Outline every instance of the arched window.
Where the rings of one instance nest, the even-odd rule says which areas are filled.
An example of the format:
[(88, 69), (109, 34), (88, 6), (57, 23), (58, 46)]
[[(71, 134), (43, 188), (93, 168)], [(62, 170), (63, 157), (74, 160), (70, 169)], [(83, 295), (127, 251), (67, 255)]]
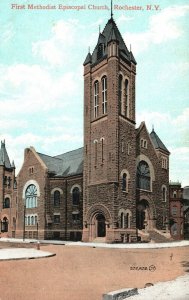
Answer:
[(125, 116), (128, 117), (129, 117), (129, 83), (127, 79), (125, 81)]
[(59, 207), (60, 205), (60, 191), (56, 190), (54, 193), (54, 206)]
[(97, 118), (99, 114), (99, 82), (97, 81), (95, 81), (94, 86), (94, 117)]
[(107, 78), (105, 75), (102, 79), (102, 113), (105, 114), (107, 113)]
[(16, 230), (16, 219), (17, 218), (13, 217), (13, 230)]
[(167, 199), (166, 194), (166, 187), (163, 187), (162, 190), (162, 198), (165, 203), (166, 201), (166, 197)]
[(122, 177), (122, 191), (126, 191), (127, 183), (127, 175), (125, 172)]
[(148, 165), (147, 162), (143, 161), (140, 161), (137, 168), (137, 188), (146, 190), (150, 190), (150, 170)]
[(1, 232), (8, 232), (8, 219), (5, 217), (4, 217), (2, 222), (1, 223)]
[(101, 161), (103, 164), (104, 160), (104, 138), (102, 138), (100, 139), (101, 143)]
[(123, 80), (122, 75), (119, 75), (118, 90), (118, 95), (119, 109), (119, 113), (122, 114), (123, 114), (123, 101), (122, 88), (122, 84)]
[(80, 199), (80, 191), (78, 187), (75, 187), (72, 192), (72, 201), (73, 205), (79, 205)]
[(3, 202), (3, 208), (10, 208), (10, 199), (7, 197), (6, 197)]
[(126, 228), (130, 228), (130, 221), (129, 216), (130, 218), (129, 213), (126, 214), (125, 222), (125, 226)]
[(31, 216), (31, 225), (34, 225), (34, 216)]
[(98, 142), (96, 139), (94, 142), (94, 154), (95, 162), (94, 162), (96, 167), (97, 164), (97, 154), (98, 148), (97, 150)]
[(123, 212), (121, 214), (121, 228), (125, 228), (125, 216)]
[(35, 185), (33, 184), (32, 184), (28, 186), (26, 190), (25, 195), (26, 208), (32, 208), (37, 207), (37, 189)]

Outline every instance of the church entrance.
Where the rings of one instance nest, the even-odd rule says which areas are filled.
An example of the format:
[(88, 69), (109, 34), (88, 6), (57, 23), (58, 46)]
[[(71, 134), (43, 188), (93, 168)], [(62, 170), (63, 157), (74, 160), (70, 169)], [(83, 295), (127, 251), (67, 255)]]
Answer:
[(149, 223), (148, 225), (149, 221), (149, 204), (147, 200), (141, 200), (138, 204), (137, 206), (136, 219), (137, 217), (136, 222), (137, 228), (140, 230), (144, 229), (148, 229)]
[(101, 214), (100, 214), (96, 217), (97, 223), (97, 237), (105, 237), (106, 235), (106, 230), (105, 217)]

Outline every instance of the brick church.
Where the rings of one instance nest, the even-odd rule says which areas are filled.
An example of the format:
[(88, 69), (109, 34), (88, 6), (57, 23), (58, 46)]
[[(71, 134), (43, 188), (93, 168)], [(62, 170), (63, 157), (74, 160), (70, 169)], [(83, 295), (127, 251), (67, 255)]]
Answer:
[(136, 129), (135, 108), (135, 93), (136, 61), (132, 52), (127, 47), (112, 16), (99, 36), (93, 53), (88, 53), (84, 62), (84, 147), (56, 156), (51, 156), (37, 152), (33, 147), (25, 149), (23, 165), (15, 178), (15, 165), (11, 164), (6, 149), (5, 142), (1, 142), (0, 159), (0, 200), (1, 236), (32, 238), (92, 241), (98, 240), (105, 242), (147, 240), (152, 236), (160, 235), (165, 236), (168, 228), (169, 210), (169, 152), (154, 130), (149, 133), (144, 122)]

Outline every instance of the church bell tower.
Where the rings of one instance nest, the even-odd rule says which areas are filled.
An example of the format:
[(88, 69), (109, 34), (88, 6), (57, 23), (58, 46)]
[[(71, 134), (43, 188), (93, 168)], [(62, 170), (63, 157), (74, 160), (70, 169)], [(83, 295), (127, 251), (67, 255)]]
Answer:
[(83, 201), (84, 205), (83, 210), (84, 227), (83, 232), (83, 241), (91, 241), (99, 239), (109, 242), (115, 241), (122, 236), (129, 238), (136, 232), (136, 187), (135, 183), (136, 179), (136, 153), (135, 118), (135, 89), (136, 61), (131, 51), (129, 51), (112, 16), (110, 17), (102, 33), (99, 33), (97, 44), (92, 54), (89, 52), (84, 62), (84, 197)]

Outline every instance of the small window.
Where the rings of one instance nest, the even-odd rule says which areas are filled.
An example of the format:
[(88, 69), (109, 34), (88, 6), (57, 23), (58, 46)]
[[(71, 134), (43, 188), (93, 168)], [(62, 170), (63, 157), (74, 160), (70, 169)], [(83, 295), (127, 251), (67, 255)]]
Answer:
[(103, 57), (104, 53), (104, 44), (100, 43), (98, 47), (97, 54), (97, 60)]
[(123, 154), (124, 150), (124, 141), (122, 139), (121, 144), (121, 151)]
[(176, 216), (177, 214), (177, 208), (178, 207), (174, 206), (172, 208), (172, 216)]
[(127, 179), (127, 175), (125, 172), (122, 177), (122, 191), (126, 191)]
[(130, 226), (129, 213), (127, 213), (126, 216), (125, 220), (125, 224), (126, 228), (129, 228)]
[(31, 225), (34, 225), (34, 216), (31, 216)]
[(173, 193), (173, 198), (177, 198), (177, 192), (175, 190)]
[(127, 143), (127, 154), (130, 155), (130, 150), (131, 148), (130, 143)]
[(7, 176), (4, 176), (4, 185), (7, 185)]
[(72, 213), (72, 219), (73, 223), (78, 223), (80, 221), (80, 217), (79, 213)]
[(162, 157), (162, 167), (163, 169), (167, 169), (167, 158), (166, 157)]
[(95, 167), (97, 164), (97, 157), (98, 145), (98, 141), (95, 140), (94, 143), (94, 150), (95, 154), (94, 152), (95, 156), (94, 154), (95, 158)]
[(10, 208), (10, 200), (7, 196), (4, 200), (3, 205), (4, 210), (6, 208)]
[(121, 214), (121, 228), (125, 228), (125, 216), (123, 212)]
[(72, 201), (73, 205), (79, 205), (80, 199), (80, 191), (78, 187), (76, 187), (73, 189), (72, 196)]
[(54, 222), (55, 224), (59, 224), (60, 222), (60, 215), (54, 215)]
[(12, 181), (10, 177), (8, 177), (7, 180), (7, 185), (10, 189), (11, 185), (11, 181)]
[(162, 189), (162, 194), (163, 202), (166, 202), (166, 188), (164, 186)]
[(104, 161), (104, 138), (102, 138), (101, 141), (101, 154), (102, 164)]

